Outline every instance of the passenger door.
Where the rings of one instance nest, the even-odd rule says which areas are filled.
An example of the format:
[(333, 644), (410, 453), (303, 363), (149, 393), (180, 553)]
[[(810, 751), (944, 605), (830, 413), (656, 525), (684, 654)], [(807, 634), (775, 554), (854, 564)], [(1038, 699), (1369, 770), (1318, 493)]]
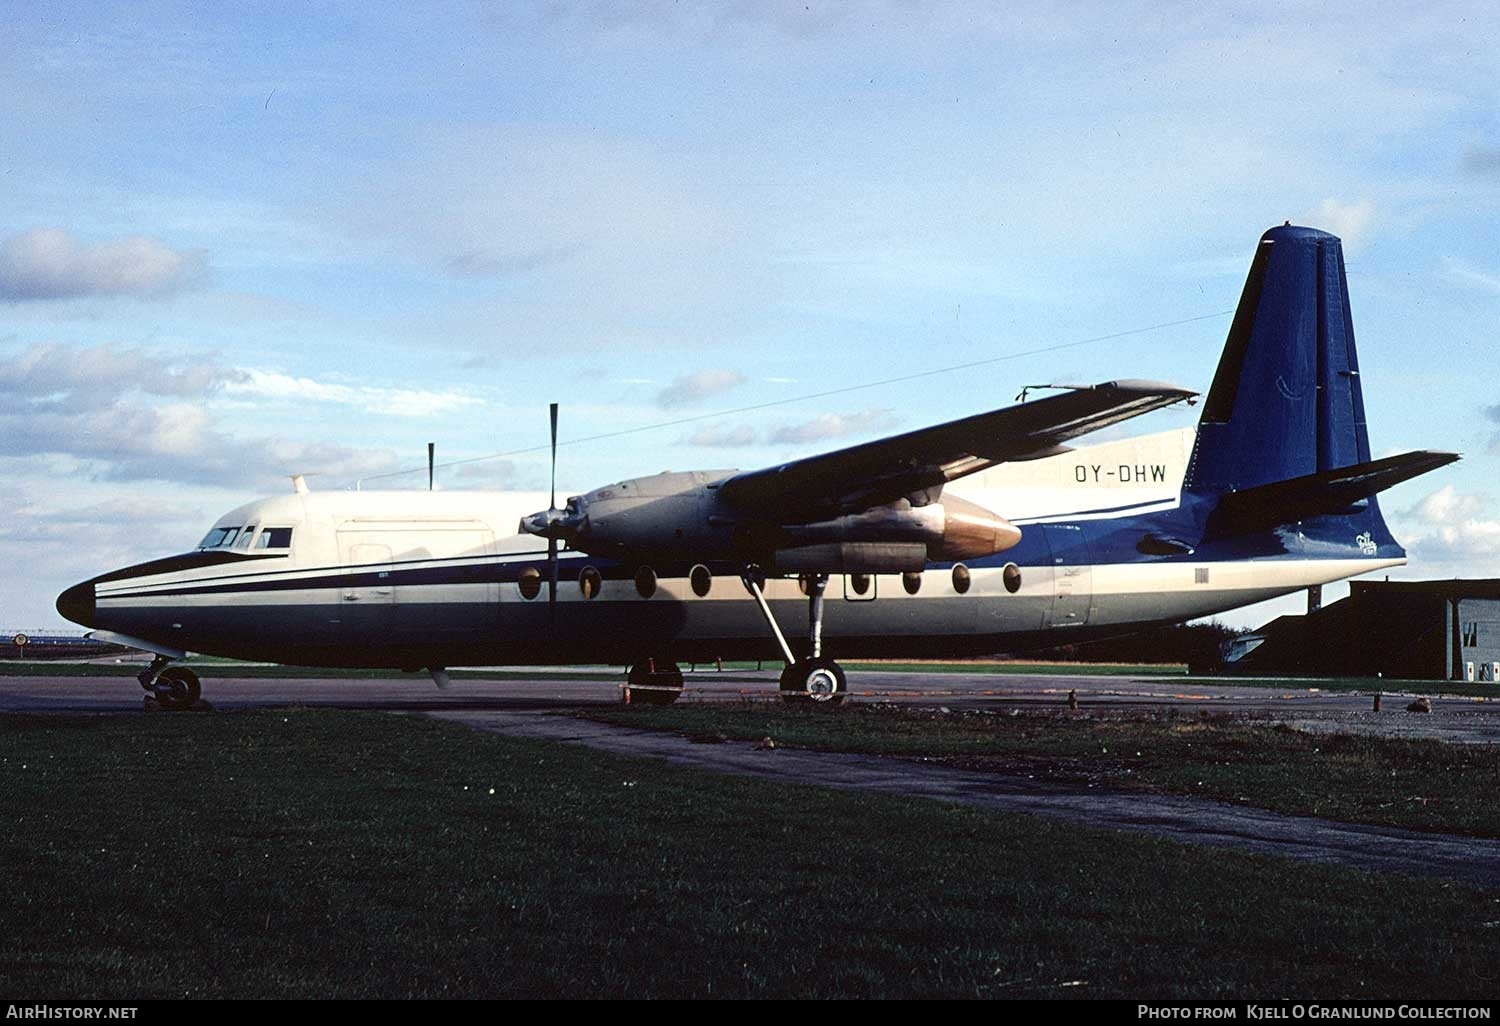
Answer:
[(1049, 612), (1044, 622), (1044, 627), (1082, 626), (1089, 622), (1092, 604), (1092, 572), (1090, 547), (1082, 527), (1076, 524), (1042, 524), (1042, 529), (1050, 550), (1053, 573), (1054, 593)]

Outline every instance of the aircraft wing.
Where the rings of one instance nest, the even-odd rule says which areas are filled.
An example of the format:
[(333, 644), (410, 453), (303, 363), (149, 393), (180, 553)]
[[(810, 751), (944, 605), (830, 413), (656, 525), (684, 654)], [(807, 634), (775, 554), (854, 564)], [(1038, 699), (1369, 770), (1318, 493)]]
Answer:
[(773, 467), (736, 474), (719, 485), (720, 495), (737, 507), (783, 520), (854, 511), (909, 497), (920, 505), (933, 500), (945, 483), (1007, 461), (1035, 459), (1067, 450), (1062, 443), (1079, 436), (1191, 397), (1197, 393), (1158, 382), (1122, 380), (1078, 388), (1036, 400)]

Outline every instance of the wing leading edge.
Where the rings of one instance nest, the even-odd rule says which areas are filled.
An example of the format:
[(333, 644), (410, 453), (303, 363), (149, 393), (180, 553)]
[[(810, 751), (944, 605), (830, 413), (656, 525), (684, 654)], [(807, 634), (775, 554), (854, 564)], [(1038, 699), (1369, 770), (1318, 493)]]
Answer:
[(786, 517), (844, 513), (909, 498), (919, 505), (934, 500), (945, 483), (1003, 462), (1035, 459), (1057, 453), (1071, 439), (1195, 396), (1194, 392), (1156, 381), (1119, 380), (1078, 388), (1060, 394), (772, 467), (736, 474), (719, 485), (720, 496), (741, 509)]

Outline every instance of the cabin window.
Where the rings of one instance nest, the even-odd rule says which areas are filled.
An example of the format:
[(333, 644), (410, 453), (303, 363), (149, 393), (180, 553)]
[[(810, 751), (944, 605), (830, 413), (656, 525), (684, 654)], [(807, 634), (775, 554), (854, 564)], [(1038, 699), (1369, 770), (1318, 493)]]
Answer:
[(643, 566), (637, 570), (635, 577), (635, 587), (641, 598), (651, 598), (657, 590), (657, 576), (651, 567)]
[(276, 549), (289, 548), (293, 529), (289, 527), (265, 528), (261, 533), (256, 546), (257, 549)]
[(922, 574), (919, 572), (907, 572), (902, 575), (903, 587), (907, 594), (916, 595), (920, 590), (922, 583)]
[(580, 589), (585, 599), (592, 599), (598, 596), (602, 588), (602, 577), (600, 573), (595, 567), (587, 566), (581, 572), (579, 576), (579, 583)]
[(954, 590), (959, 594), (965, 594), (970, 590), (971, 582), (970, 570), (964, 564), (959, 563), (952, 568), (952, 582)]
[(690, 582), (693, 592), (700, 597), (708, 596), (712, 582), (712, 575), (706, 566), (699, 564), (690, 569)]
[(534, 568), (526, 568), (519, 574), (517, 583), (520, 594), (524, 599), (531, 600), (536, 598), (540, 593), (542, 580), (540, 572)]
[(1019, 591), (1022, 581), (1021, 569), (1015, 563), (1007, 563), (1003, 570), (1002, 578), (1006, 591), (1013, 594)]
[(869, 592), (871, 584), (871, 577), (867, 574), (857, 573), (849, 576), (849, 585), (854, 594), (862, 596)]

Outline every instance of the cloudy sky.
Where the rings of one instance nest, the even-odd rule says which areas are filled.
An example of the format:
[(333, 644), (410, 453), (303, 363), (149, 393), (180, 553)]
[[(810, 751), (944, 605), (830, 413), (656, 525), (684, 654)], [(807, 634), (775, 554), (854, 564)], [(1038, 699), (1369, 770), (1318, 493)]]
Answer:
[[(1500, 75), (1500, 9), (1492, 4), (1303, 5), (767, 3), (13, 4), (0, 31), (0, 562), (0, 627), (60, 626), (51, 598), (66, 585), (121, 564), (190, 547), (219, 513), (307, 473), (314, 488), (426, 486), (423, 461), (436, 442), (442, 487), (546, 488), (547, 402), (562, 402), (561, 487), (574, 490), (657, 469), (753, 466), (1007, 404), (1024, 383), (1148, 376), (1206, 389), (1258, 234), (1288, 218), (1344, 237), (1374, 450), (1461, 449), (1465, 462), (1392, 491), (1383, 502), (1416, 576), (1500, 576)], [(1189, 412), (1161, 412), (1139, 430), (1189, 424)]]

